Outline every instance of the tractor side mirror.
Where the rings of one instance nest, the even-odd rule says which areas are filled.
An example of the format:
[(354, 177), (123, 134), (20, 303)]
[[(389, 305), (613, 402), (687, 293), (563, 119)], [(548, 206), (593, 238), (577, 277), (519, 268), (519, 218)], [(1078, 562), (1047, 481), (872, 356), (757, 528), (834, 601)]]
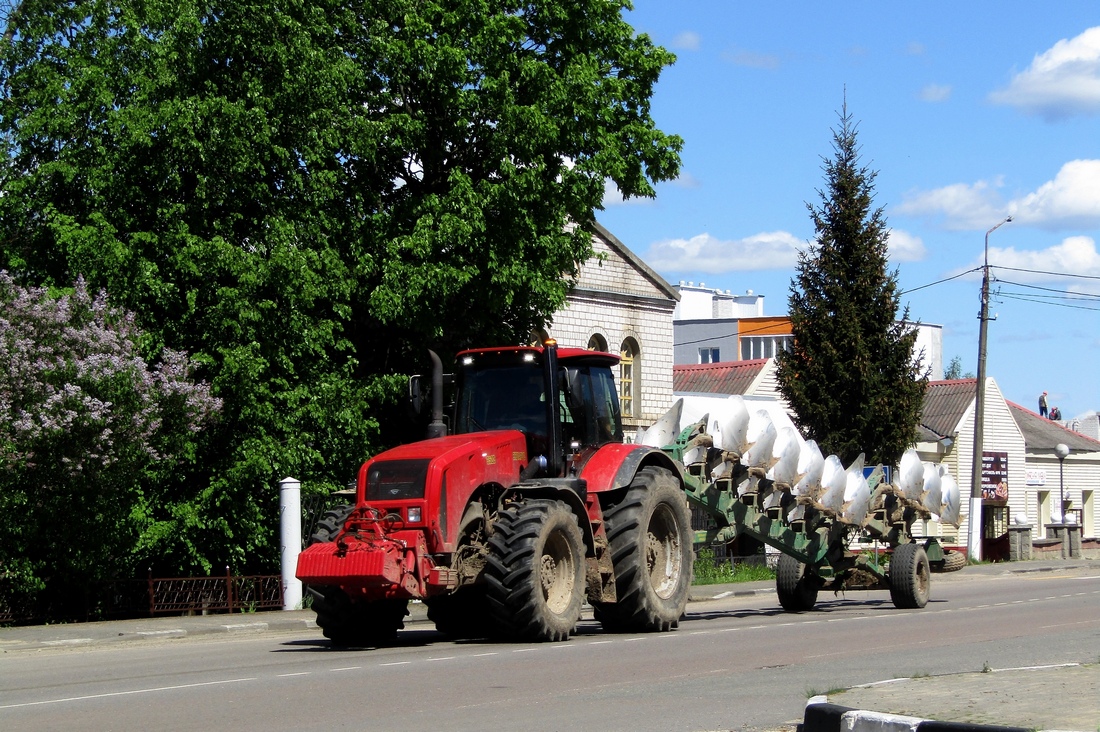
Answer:
[(560, 383), (565, 396), (566, 403), (571, 409), (577, 407), (581, 401), (580, 395), (578, 390), (579, 374), (579, 370), (575, 368), (567, 368), (560, 369)]
[(408, 383), (408, 391), (409, 405), (411, 410), (414, 415), (421, 415), (424, 405), (424, 397), (421, 385), (421, 375), (417, 374), (410, 377)]

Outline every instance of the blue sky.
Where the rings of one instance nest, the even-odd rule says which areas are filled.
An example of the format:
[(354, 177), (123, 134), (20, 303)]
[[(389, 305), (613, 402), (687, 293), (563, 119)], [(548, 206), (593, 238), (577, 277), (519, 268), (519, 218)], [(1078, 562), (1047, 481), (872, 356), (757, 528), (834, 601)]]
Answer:
[(977, 372), (980, 272), (957, 276), (982, 265), (985, 232), (1008, 216), (1015, 218), (988, 237), (993, 276), (987, 369), (1008, 399), (1034, 410), (1043, 389), (1067, 418), (1100, 408), (1100, 257), (1095, 246), (1100, 237), (1100, 5), (1094, 2), (924, 2), (919, 4), (636, 0), (628, 22), (677, 54), (677, 63), (663, 73), (652, 103), (659, 128), (685, 138), (680, 179), (659, 185), (655, 201), (623, 200), (611, 189), (597, 219), (670, 282), (684, 280), (741, 293), (750, 290), (765, 295), (765, 314), (785, 315), (797, 254), (814, 234), (806, 203), (817, 205), (824, 182), (821, 158), (832, 156), (831, 135), (845, 99), (857, 126), (863, 164), (877, 172), (874, 195), (892, 230), (889, 250), (911, 318), (943, 326), (944, 364), (958, 355), (966, 372)]

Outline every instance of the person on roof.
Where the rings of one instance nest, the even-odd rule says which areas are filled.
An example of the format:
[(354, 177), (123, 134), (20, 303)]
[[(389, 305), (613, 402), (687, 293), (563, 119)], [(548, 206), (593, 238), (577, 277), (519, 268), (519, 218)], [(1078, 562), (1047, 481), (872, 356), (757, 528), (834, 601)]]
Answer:
[(1041, 417), (1047, 417), (1048, 413), (1047, 392), (1043, 391), (1039, 398), (1039, 413)]

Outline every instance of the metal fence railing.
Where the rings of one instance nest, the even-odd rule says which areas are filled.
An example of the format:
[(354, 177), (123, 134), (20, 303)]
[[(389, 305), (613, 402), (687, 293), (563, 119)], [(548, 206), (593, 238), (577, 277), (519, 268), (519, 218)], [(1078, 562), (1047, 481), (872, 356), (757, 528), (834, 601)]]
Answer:
[(156, 578), (150, 576), (145, 580), (110, 584), (117, 587), (111, 592), (105, 612), (109, 617), (130, 614), (137, 610), (135, 603), (138, 599), (137, 585), (144, 584), (141, 610), (150, 616), (161, 614), (210, 613), (281, 609), (283, 605), (283, 586), (281, 575), (262, 575), (240, 576), (232, 575), (227, 567), (225, 576), (197, 577)]
[[(146, 579), (116, 580), (98, 584), (89, 588), (82, 602), (79, 597), (65, 614), (66, 619), (77, 620), (113, 619), (170, 614), (200, 614), (246, 612), (282, 609), (284, 603), (282, 575), (233, 575), (228, 568), (224, 576), (156, 578), (150, 573)], [(8, 624), (41, 621), (33, 607), (11, 607), (0, 600), (0, 624)]]

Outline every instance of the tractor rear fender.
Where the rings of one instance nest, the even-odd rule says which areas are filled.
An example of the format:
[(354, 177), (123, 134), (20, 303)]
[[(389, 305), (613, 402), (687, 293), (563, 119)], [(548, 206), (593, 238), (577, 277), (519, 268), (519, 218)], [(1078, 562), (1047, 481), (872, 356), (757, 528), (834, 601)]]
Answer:
[(613, 443), (604, 445), (586, 459), (579, 469), (579, 477), (585, 480), (589, 493), (600, 493), (626, 488), (632, 484), (638, 471), (645, 467), (652, 466), (662, 467), (672, 472), (683, 486), (683, 466), (659, 449), (642, 445)]

